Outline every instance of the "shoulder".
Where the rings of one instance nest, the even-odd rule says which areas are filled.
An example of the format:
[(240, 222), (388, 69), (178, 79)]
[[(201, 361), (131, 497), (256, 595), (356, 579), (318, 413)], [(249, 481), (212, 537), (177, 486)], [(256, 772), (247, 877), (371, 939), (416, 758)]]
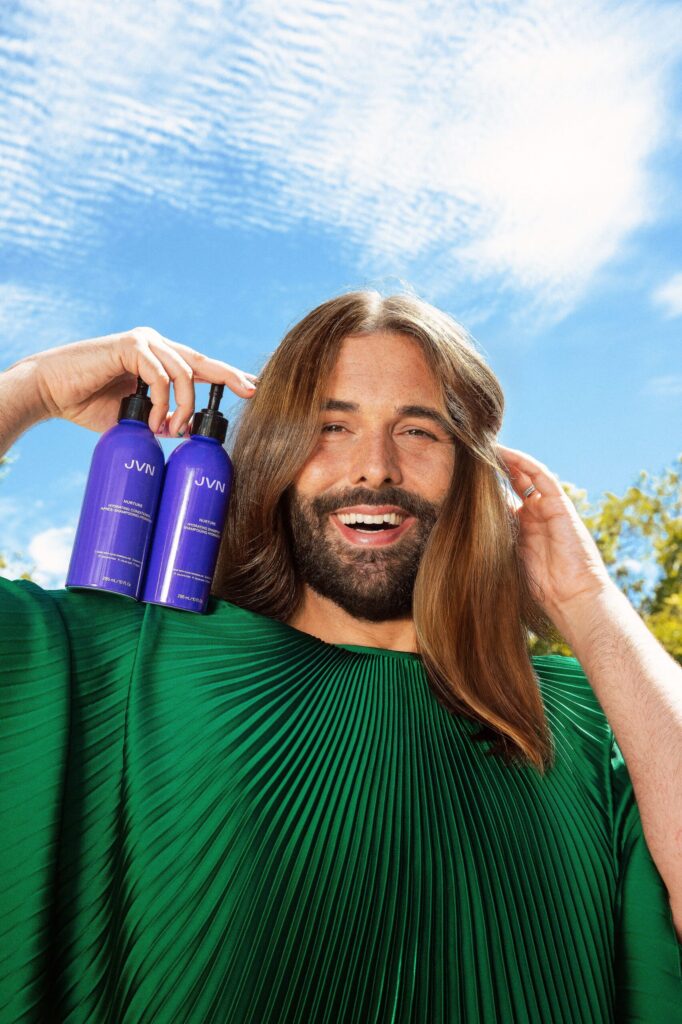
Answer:
[(0, 659), (5, 677), (10, 670), (16, 658), (19, 669), (23, 665), (27, 674), (40, 664), (45, 656), (51, 652), (54, 664), (68, 656), (67, 634), (51, 593), (29, 579), (8, 579), (0, 576)]
[(32, 621), (37, 622), (48, 619), (56, 614), (56, 610), (49, 591), (43, 589), (34, 582), (27, 579), (10, 579), (0, 576), (0, 613), (5, 626), (5, 633), (23, 621), (26, 626)]
[(138, 602), (120, 595), (96, 590), (73, 590), (60, 589), (46, 592), (52, 601), (69, 631), (73, 633), (91, 633), (96, 630), (115, 631), (128, 630), (134, 633), (138, 631), (144, 614), (144, 605)]
[(51, 663), (55, 668), (59, 661), (75, 670), (82, 664), (92, 664), (93, 659), (111, 662), (116, 655), (121, 656), (126, 650), (135, 651), (145, 607), (119, 596), (97, 591), (71, 591), (64, 589), (48, 590), (27, 579), (9, 580), (0, 577), (0, 620), (3, 624), (0, 647), (6, 669), (9, 652), (21, 658), (27, 672), (40, 663), (45, 653), (49, 653)]
[(72, 671), (99, 672), (116, 667), (122, 673), (134, 657), (139, 640), (144, 613), (144, 605), (120, 595), (93, 590), (71, 591), (62, 589), (48, 592), (65, 629), (72, 657)]
[(196, 614), (130, 600), (120, 595), (94, 590), (45, 589), (27, 579), (10, 580), (0, 577), (0, 620), (4, 624), (3, 635), (15, 647), (25, 640), (52, 642), (60, 635), (78, 650), (94, 647), (104, 650), (108, 646), (111, 653), (136, 644), (142, 638), (158, 647), (162, 638), (167, 642), (189, 643), (190, 647), (207, 640), (213, 648), (220, 640), (225, 646), (285, 646), (297, 643), (304, 635), (286, 624), (218, 598), (211, 597), (206, 614)]
[(277, 657), (286, 651), (300, 650), (307, 639), (313, 644), (320, 643), (280, 621), (212, 596), (205, 614), (193, 613), (155, 605), (145, 605), (142, 626), (143, 645), (146, 651), (152, 645), (157, 653), (176, 651), (180, 657), (201, 653), (202, 658), (208, 654), (216, 661), (232, 657), (249, 657), (255, 659)]
[(94, 590), (72, 591), (64, 589), (46, 589), (29, 579), (10, 580), (0, 576), (0, 607), (4, 615), (16, 622), (22, 620), (26, 623), (50, 620), (74, 629), (87, 622), (89, 630), (113, 623), (130, 623), (140, 619), (142, 612), (138, 603), (116, 595)]

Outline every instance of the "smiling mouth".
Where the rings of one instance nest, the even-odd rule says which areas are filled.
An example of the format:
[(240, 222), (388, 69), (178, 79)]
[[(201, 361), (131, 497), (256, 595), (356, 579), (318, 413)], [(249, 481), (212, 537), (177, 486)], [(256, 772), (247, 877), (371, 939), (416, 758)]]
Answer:
[(336, 513), (338, 520), (344, 525), (358, 532), (367, 533), (373, 533), (385, 530), (392, 530), (398, 527), (408, 518), (406, 514), (396, 513), (389, 513), (374, 515), (355, 513)]
[(338, 512), (330, 514), (332, 521), (346, 543), (357, 547), (372, 548), (391, 546), (398, 543), (404, 534), (411, 529), (417, 519), (404, 513), (393, 512), (380, 514)]

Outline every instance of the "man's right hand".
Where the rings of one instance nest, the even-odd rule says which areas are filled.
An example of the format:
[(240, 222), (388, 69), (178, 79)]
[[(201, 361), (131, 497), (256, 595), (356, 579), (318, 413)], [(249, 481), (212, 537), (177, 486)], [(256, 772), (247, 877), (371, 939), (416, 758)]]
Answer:
[[(94, 431), (103, 432), (116, 423), (121, 399), (135, 391), (139, 375), (150, 387), (150, 395), (153, 405), (149, 420), (150, 430), (168, 436), (177, 436), (181, 428), (185, 429), (194, 410), (194, 383), (222, 383), (240, 397), (249, 398), (255, 394), (256, 377), (219, 360), (208, 357), (185, 345), (167, 339), (150, 327), (138, 327), (126, 332), (80, 341), (40, 352), (19, 361), (0, 374), (14, 405), (23, 415), (22, 429), (46, 418), (64, 418)], [(177, 408), (169, 413), (171, 380)]]

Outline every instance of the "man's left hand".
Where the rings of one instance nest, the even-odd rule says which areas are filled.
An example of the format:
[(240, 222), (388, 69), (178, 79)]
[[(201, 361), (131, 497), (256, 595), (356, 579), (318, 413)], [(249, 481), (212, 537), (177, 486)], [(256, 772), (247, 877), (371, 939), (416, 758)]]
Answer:
[[(507, 470), (513, 490), (524, 503), (516, 511), (519, 527), (519, 546), (531, 583), (535, 598), (548, 616), (560, 628), (558, 620), (570, 612), (571, 605), (583, 605), (614, 586), (596, 544), (555, 475), (542, 463), (522, 451), (497, 445), (500, 457)], [(523, 496), (532, 483), (536, 488), (528, 497)]]

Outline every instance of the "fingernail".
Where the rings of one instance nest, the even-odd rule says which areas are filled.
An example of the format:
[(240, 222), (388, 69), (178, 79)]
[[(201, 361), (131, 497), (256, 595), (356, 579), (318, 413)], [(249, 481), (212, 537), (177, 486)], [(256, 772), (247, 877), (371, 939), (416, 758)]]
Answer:
[(253, 382), (247, 380), (246, 382), (245, 380), (245, 387), (250, 390), (255, 390), (257, 389), (257, 385)]
[(185, 433), (185, 429), (186, 428), (182, 427), (177, 431), (177, 435), (180, 437), (183, 437)]

